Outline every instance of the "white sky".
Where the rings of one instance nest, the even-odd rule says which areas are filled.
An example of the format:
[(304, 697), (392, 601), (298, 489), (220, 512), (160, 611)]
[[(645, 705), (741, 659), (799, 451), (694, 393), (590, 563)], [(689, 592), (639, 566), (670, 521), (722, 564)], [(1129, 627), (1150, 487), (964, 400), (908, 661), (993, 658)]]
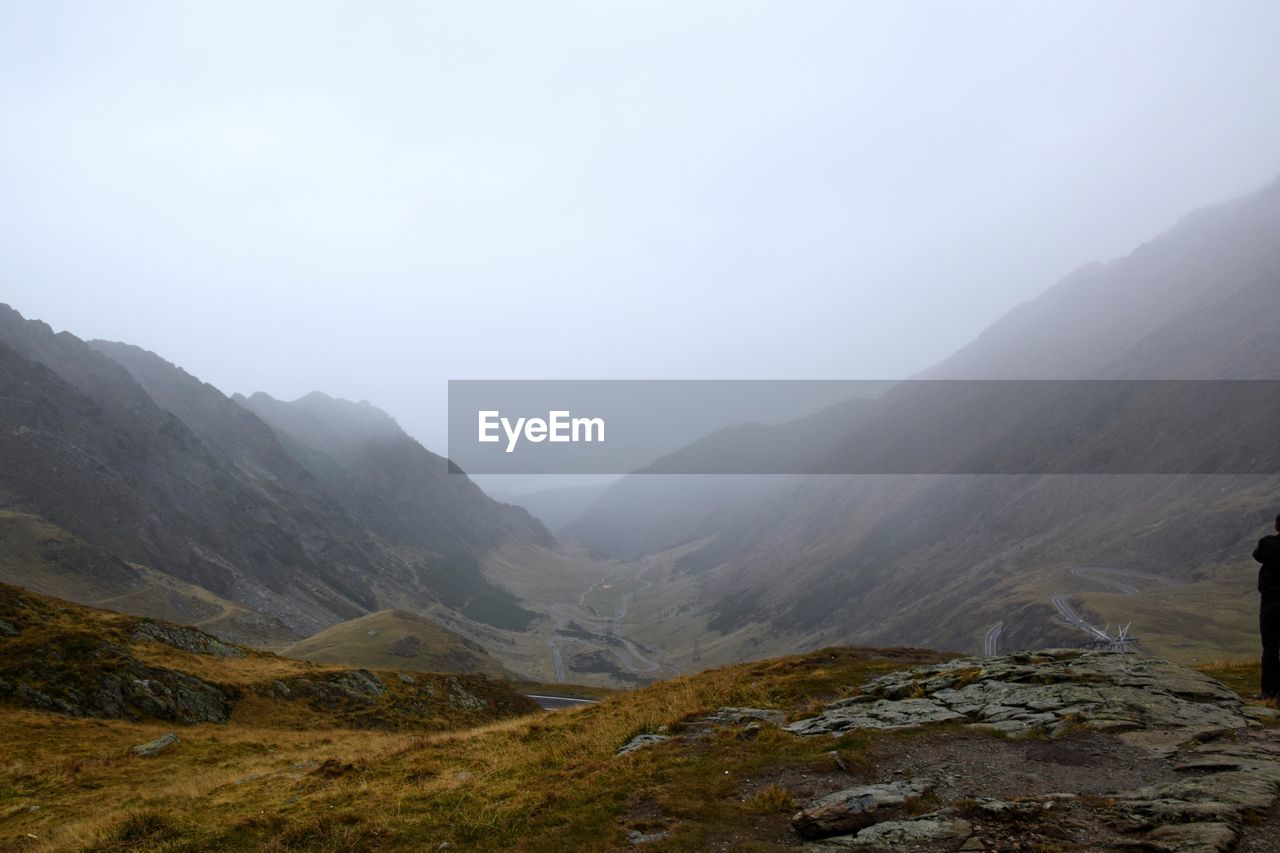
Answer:
[(76, 335), (129, 341), (153, 350), (227, 392), (263, 390), (288, 400), (315, 389), (383, 406), (433, 449), (444, 450), (444, 380), (451, 378), (881, 378), (906, 376), (950, 354), (998, 316), (1086, 261), (1123, 255), (1192, 209), (1253, 190), (1280, 174), (1280, 2), (1253, 2), (746, 2), (252, 2), (0, 2), (0, 301)]

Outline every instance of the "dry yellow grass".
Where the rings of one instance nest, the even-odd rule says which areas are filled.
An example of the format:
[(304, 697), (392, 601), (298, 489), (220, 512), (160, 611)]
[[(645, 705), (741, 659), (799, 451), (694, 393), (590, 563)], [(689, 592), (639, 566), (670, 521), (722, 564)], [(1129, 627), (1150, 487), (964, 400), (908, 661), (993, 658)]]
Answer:
[[(507, 720), (458, 731), (428, 734), (264, 727), (236, 723), (181, 728), (182, 743), (151, 760), (131, 756), (127, 748), (170, 730), (162, 725), (68, 719), (29, 711), (0, 710), (0, 742), (20, 744), (0, 762), (0, 841), (42, 849), (431, 849), (445, 841), (465, 849), (600, 850), (624, 845), (628, 829), (646, 827), (645, 809), (658, 811), (673, 822), (661, 847), (694, 848), (745, 832), (764, 840), (785, 828), (784, 792), (743, 793), (743, 780), (784, 767), (825, 763), (832, 743), (798, 739), (767, 729), (754, 741), (733, 740), (733, 730), (699, 741), (695, 749), (662, 744), (619, 759), (614, 751), (636, 733), (670, 727), (723, 705), (749, 705), (796, 711), (816, 697), (834, 698), (874, 674), (940, 657), (926, 652), (833, 649), (793, 658), (728, 667), (607, 698), (597, 706)], [(864, 743), (853, 737), (837, 745), (855, 755)]]

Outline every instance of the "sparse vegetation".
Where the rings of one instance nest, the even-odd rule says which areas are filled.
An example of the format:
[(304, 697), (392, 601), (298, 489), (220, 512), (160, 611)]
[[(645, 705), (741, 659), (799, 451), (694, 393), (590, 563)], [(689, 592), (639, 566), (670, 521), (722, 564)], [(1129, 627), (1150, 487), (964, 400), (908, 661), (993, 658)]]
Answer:
[[(832, 771), (830, 740), (794, 738), (767, 726), (752, 740), (738, 739), (742, 727), (731, 727), (696, 740), (693, 749), (666, 743), (617, 758), (616, 749), (638, 731), (677, 730), (693, 718), (723, 706), (756, 706), (795, 711), (816, 696), (837, 697), (873, 675), (943, 657), (929, 651), (840, 649), (735, 666), (657, 684), (642, 691), (609, 695), (597, 705), (550, 715), (534, 714), (454, 731), (366, 731), (317, 726), (283, 727), (260, 715), (234, 716), (229, 724), (182, 727), (182, 743), (152, 759), (136, 758), (127, 749), (167, 730), (153, 723), (72, 718), (14, 707), (0, 709), (0, 741), (15, 744), (0, 764), (0, 841), (24, 839), (35, 849), (178, 849), (194, 847), (330, 850), (432, 848), (444, 841), (474, 849), (597, 850), (624, 843), (628, 831), (653, 829), (655, 813), (667, 822), (662, 845), (681, 850), (750, 837), (768, 848), (770, 837), (781, 843), (788, 831), (787, 785), (768, 781), (774, 773)], [(836, 742), (841, 755), (852, 765), (873, 739), (863, 733)]]

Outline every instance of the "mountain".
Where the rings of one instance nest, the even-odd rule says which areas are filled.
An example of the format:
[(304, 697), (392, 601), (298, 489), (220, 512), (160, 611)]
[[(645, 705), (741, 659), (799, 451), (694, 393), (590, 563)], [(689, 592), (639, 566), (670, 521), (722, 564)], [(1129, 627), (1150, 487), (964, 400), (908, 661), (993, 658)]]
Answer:
[(15, 707), (57, 714), (65, 726), (67, 717), (190, 725), (200, 723), (305, 730), (315, 727), (423, 731), (457, 728), (535, 712), (538, 707), (507, 684), (482, 675), (406, 674), (323, 666), (231, 644), (190, 627), (81, 606), (0, 584), (0, 708), (11, 715)]
[[(264, 396), (233, 399), (154, 354), (126, 344), (84, 341), (0, 307), (0, 510), (35, 516), (105, 556), (92, 560), (152, 579), (171, 578), (179, 590), (195, 589), (256, 615), (231, 633), (257, 621), (262, 642), (288, 641), (387, 607), (454, 614), (460, 624), (519, 631), (536, 617), (511, 594), (485, 577), (481, 562), (488, 551), (513, 544), (542, 549), (553, 542), (543, 527), (523, 510), (491, 501), (465, 475), (448, 473), (447, 462), (408, 437), (391, 418), (370, 406), (313, 395), (291, 404)], [(99, 600), (91, 588), (69, 581), (64, 593), (87, 601)], [(8, 576), (22, 583), (21, 570)]]
[[(618, 482), (568, 530), (603, 554), (633, 559), (647, 552), (663, 569), (632, 611), (637, 624), (661, 619), (664, 628), (635, 636), (665, 647), (675, 660), (714, 662), (839, 642), (918, 643), (947, 648), (981, 648), (987, 635), (1000, 648), (1086, 641), (1090, 634), (1061, 615), (1060, 603), (1099, 625), (1133, 622), (1133, 631), (1161, 653), (1193, 658), (1252, 648), (1251, 547), (1275, 516), (1280, 477), (1256, 475), (1189, 476), (1186, 461), (1152, 454), (1168, 400), (1138, 393), (1095, 422), (1072, 404), (1071, 383), (1042, 383), (1025, 409), (1001, 405), (966, 386), (957, 400), (931, 382), (898, 385), (864, 412), (827, 423), (828, 442), (810, 446), (812, 470), (846, 470), (830, 460), (866, 459), (899, 445), (928, 450), (961, 471), (972, 461), (1043, 460), (1057, 450), (1051, 439), (1056, 429), (1084, 429), (1086, 455), (1128, 448), (1154, 461), (1155, 473), (1145, 476), (1036, 475), (1035, 466), (1002, 476), (952, 475), (703, 478), (634, 474)], [(1196, 213), (1123, 259), (1084, 268), (1005, 316), (956, 355), (922, 374), (923, 379), (1280, 379), (1280, 182), (1253, 195)], [(1214, 408), (1206, 391), (1198, 454), (1253, 438), (1261, 452), (1270, 453), (1270, 410)], [(740, 450), (741, 437), (728, 432), (682, 451), (681, 471)], [(920, 470), (949, 470), (927, 459)], [(936, 428), (937, 445), (920, 440)]]
[(398, 669), (437, 672), (482, 672), (493, 676), (511, 678), (511, 673), (476, 644), (420, 615), (396, 610), (384, 610), (327, 628), (313, 636), (283, 648), (280, 653), (285, 656), (319, 663), (348, 665), (379, 669)]
[(1275, 343), (1280, 297), (1274, 282), (1280, 262), (1280, 180), (1251, 195), (1191, 213), (1166, 232), (1117, 261), (1085, 265), (1031, 301), (1013, 309), (954, 355), (923, 374), (921, 378), (1034, 379), (1071, 379), (1126, 376), (1133, 378), (1275, 378), (1280, 375), (1280, 350)]
[(432, 591), (440, 602), (479, 622), (511, 630), (523, 630), (536, 615), (520, 606), (514, 595), (484, 580), (478, 558), (487, 550), (513, 540), (548, 546), (554, 542), (541, 524), (521, 508), (495, 503), (464, 475), (450, 472), (447, 460), (428, 451), (410, 437), (386, 413), (366, 403), (353, 403), (314, 393), (288, 404), (261, 393), (235, 400), (271, 426), (288, 451), (351, 516), (408, 560), (412, 576), (401, 583), (414, 582)]
[(205, 589), (140, 564), (129, 563), (36, 516), (0, 511), (0, 582), (20, 586), (37, 593), (73, 600), (80, 603), (194, 626), (234, 642), (279, 646), (297, 641), (298, 635), (278, 622), (237, 603), (224, 599)]
[(558, 535), (562, 529), (571, 523), (595, 503), (608, 488), (608, 483), (555, 487), (505, 497), (506, 501), (523, 508), (540, 521), (554, 534)]

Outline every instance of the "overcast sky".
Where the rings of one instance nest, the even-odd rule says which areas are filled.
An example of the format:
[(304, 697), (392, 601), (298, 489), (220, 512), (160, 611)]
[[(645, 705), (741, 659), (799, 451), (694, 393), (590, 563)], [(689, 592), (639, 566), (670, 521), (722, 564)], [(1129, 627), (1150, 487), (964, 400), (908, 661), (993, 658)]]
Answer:
[(288, 400), (315, 389), (380, 405), (431, 447), (444, 450), (444, 380), (454, 378), (883, 378), (906, 376), (948, 355), (1017, 302), (1030, 298), (1082, 263), (1124, 254), (1192, 209), (1253, 190), (1280, 174), (1280, 2), (773, 2), (372, 2), (0, 2), (0, 301), (80, 336), (125, 340), (153, 350), (227, 392), (263, 390)]

